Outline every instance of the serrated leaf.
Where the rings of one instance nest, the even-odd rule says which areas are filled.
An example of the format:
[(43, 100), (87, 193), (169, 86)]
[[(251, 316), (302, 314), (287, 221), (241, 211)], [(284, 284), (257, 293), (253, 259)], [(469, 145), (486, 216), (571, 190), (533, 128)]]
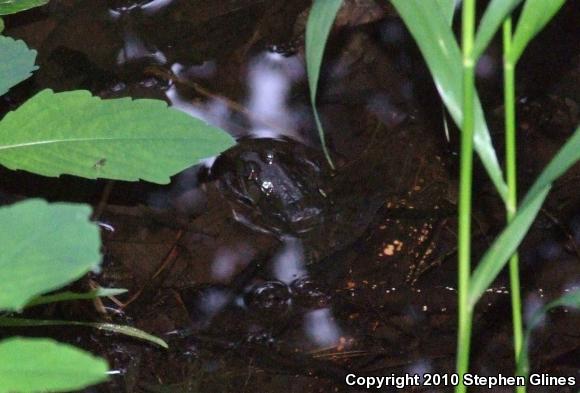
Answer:
[(20, 40), (16, 40), (10, 37), (0, 35), (0, 95), (5, 94), (12, 87), (30, 77), (33, 71), (37, 69), (35, 62), (37, 52), (28, 48), (24, 41)]
[(50, 339), (24, 338), (11, 338), (0, 342), (0, 393), (10, 393), (17, 392), (21, 393), (38, 392), (75, 391), (106, 380), (108, 368), (106, 361), (70, 345), (59, 343)]
[(514, 64), (518, 61), (528, 44), (546, 25), (563, 5), (566, 0), (526, 0), (521, 14), (518, 21), (512, 44), (511, 59)]
[(109, 323), (91, 322), (56, 320), (41, 320), (20, 318), (4, 317), (0, 317), (0, 326), (9, 327), (21, 327), (25, 326), (29, 327), (52, 326), (77, 326), (94, 328), (95, 329), (107, 331), (132, 337), (142, 340), (150, 342), (166, 349), (168, 348), (167, 343), (163, 340), (144, 331), (130, 326), (126, 326)]
[(9, 206), (0, 208), (0, 242), (2, 249), (0, 256), (0, 310), (20, 310), (35, 296), (58, 288), (79, 278), (89, 271), (98, 267), (101, 258), (100, 251), (100, 237), (97, 225), (89, 221), (91, 210), (90, 206), (77, 204), (51, 204), (39, 199), (32, 199)]
[(129, 98), (102, 100), (86, 91), (76, 91), (57, 93), (45, 89), (29, 100), (15, 111), (7, 114), (0, 124), (0, 164), (12, 169), (20, 169), (46, 176), (56, 176), (67, 174), (93, 179), (104, 178), (131, 181), (140, 179), (163, 184), (168, 183), (171, 176), (197, 163), (200, 159), (217, 154), (233, 145), (234, 141), (227, 133), (200, 120), (168, 107), (164, 101), (145, 99), (133, 100)]
[(47, 4), (49, 0), (0, 0), (0, 15), (4, 15), (16, 13)]
[[(437, 89), (451, 116), (460, 129), (463, 120), (462, 101), (462, 77), (461, 54), (457, 42), (449, 25), (435, 1), (412, 0), (391, 0), (393, 4), (417, 43), (424, 57), (432, 75)], [(486, 170), (498, 192), (505, 202), (507, 195), (507, 186), (488, 130), (480, 100), (476, 94), (475, 111), (475, 121), (474, 146)]]
[(475, 39), (473, 57), (477, 60), (484, 52), (496, 33), (502, 23), (521, 2), (523, 0), (492, 0), (488, 6), (487, 6), (479, 25)]
[(27, 303), (25, 307), (29, 307), (58, 302), (78, 300), (92, 300), (101, 297), (106, 297), (119, 295), (127, 292), (127, 289), (109, 288), (99, 288), (85, 293), (78, 293), (67, 291), (48, 295), (38, 296)]
[(342, 0), (315, 0), (310, 10), (306, 27), (305, 40), (306, 65), (309, 85), (311, 102), (318, 131), (322, 147), (330, 166), (334, 168), (334, 166), (327, 149), (324, 136), (324, 131), (317, 111), (316, 104), (317, 89), (325, 47), (335, 18), (342, 4)]

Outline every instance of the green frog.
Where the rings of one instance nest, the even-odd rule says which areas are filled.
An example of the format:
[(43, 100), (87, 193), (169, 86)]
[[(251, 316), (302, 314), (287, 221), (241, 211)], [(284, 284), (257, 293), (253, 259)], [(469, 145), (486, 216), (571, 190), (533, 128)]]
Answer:
[(349, 244), (361, 236), (389, 195), (401, 193), (402, 189), (396, 180), (401, 171), (401, 163), (393, 161), (386, 152), (387, 146), (377, 145), (357, 159), (339, 166), (336, 172), (331, 169), (320, 151), (289, 139), (243, 139), (237, 145), (223, 153), (216, 161), (212, 169), (223, 195), (232, 207), (234, 218), (251, 229), (272, 234), (281, 239), (291, 237), (300, 239), (309, 253), (309, 264)]
[(220, 189), (232, 207), (235, 219), (255, 230), (280, 236), (287, 235), (301, 237), (322, 225), (331, 210), (332, 202), (328, 195), (330, 180), (332, 173), (324, 158), (317, 150), (288, 139), (271, 139), (261, 138), (241, 140), (238, 144), (221, 155), (212, 168), (212, 173), (219, 178)]

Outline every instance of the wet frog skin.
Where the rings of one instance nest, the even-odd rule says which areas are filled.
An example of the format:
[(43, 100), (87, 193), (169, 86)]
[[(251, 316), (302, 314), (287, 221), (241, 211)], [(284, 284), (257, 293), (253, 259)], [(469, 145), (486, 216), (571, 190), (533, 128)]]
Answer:
[(211, 171), (219, 180), (220, 189), (232, 207), (236, 220), (255, 230), (274, 234), (280, 237), (286, 235), (299, 237), (321, 226), (330, 213), (332, 203), (328, 195), (330, 169), (326, 163), (323, 156), (313, 149), (287, 139), (262, 139), (242, 139), (239, 144), (225, 152), (218, 158)]

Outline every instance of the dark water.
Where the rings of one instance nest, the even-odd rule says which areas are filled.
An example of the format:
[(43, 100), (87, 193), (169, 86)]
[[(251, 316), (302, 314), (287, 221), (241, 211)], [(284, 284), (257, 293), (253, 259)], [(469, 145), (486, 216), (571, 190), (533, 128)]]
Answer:
[[(115, 230), (103, 230), (104, 271), (74, 284), (81, 289), (91, 284), (129, 288), (129, 294), (114, 302), (105, 298), (103, 315), (90, 304), (61, 305), (39, 312), (45, 317), (128, 323), (169, 340), (169, 352), (125, 338), (90, 331), (32, 330), (28, 334), (55, 335), (106, 357), (116, 372), (108, 383), (86, 390), (93, 392), (300, 392), (357, 391), (344, 383), (344, 375), (393, 375), (453, 372), (455, 359), (456, 289), (455, 249), (456, 235), (457, 130), (452, 129), (449, 142), (445, 136), (441, 107), (422, 61), (398, 17), (389, 7), (354, 1), (340, 14), (327, 49), (318, 100), (329, 144), (339, 169), (331, 171), (322, 158), (309, 104), (301, 35), (309, 2), (303, 1), (61, 1), (53, 0), (49, 6), (6, 19), (7, 34), (22, 38), (39, 51), (39, 72), (2, 99), (1, 112), (9, 111), (43, 87), (58, 90), (87, 89), (105, 98), (128, 96), (164, 99), (179, 109), (224, 128), (240, 140), (240, 145), (222, 156), (211, 172), (206, 164), (177, 175), (170, 186), (61, 178), (51, 179), (1, 170), (2, 192), (10, 198), (40, 196), (53, 200), (85, 201), (95, 205), (97, 218)], [(579, 5), (570, 1), (550, 27), (533, 45), (521, 64), (519, 118), (521, 191), (529, 185), (578, 124), (580, 91)], [(559, 180), (521, 249), (523, 297), (526, 315), (547, 302), (580, 285), (580, 169), (577, 165)], [(474, 320), (472, 371), (484, 375), (513, 373), (509, 290), (503, 275), (482, 298)], [(580, 377), (580, 316), (571, 309), (553, 311), (534, 334), (531, 348), (533, 372)], [(503, 225), (504, 209), (480, 167), (475, 182), (474, 240), (476, 257), (483, 252)], [(497, 150), (502, 151), (499, 47), (494, 46), (479, 67), (479, 80)], [(529, 392), (565, 392), (571, 389), (542, 387)], [(451, 391), (449, 387), (405, 389), (405, 391)], [(252, 141), (253, 137), (284, 139)]]

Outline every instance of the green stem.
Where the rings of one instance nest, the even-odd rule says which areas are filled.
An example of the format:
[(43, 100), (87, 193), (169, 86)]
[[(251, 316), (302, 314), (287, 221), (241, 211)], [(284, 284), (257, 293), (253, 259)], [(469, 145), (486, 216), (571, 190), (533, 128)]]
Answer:
[(458, 242), (458, 328), (456, 368), (460, 378), (460, 384), (456, 387), (455, 393), (466, 393), (466, 387), (463, 383), (463, 376), (469, 371), (469, 361), (472, 315), (472, 311), (468, 301), (468, 295), (471, 271), (471, 214), (473, 155), (474, 114), (475, 66), (475, 60), (473, 56), (474, 31), (475, 27), (475, 0), (464, 0), (462, 8), (462, 55), (463, 65), (463, 118), (460, 153), (459, 215)]
[[(512, 25), (511, 18), (507, 18), (503, 25), (504, 91), (505, 123), (505, 142), (506, 172), (508, 189), (506, 209), (508, 223), (512, 221), (516, 213), (517, 207), (517, 178), (516, 155), (516, 125), (515, 94), (515, 66), (511, 55)], [(523, 339), (523, 331), (521, 297), (519, 270), (519, 260), (517, 252), (509, 259), (510, 293), (511, 293), (512, 315), (515, 359), (516, 365), (519, 363), (522, 349)], [(526, 386), (516, 387), (516, 392), (521, 393), (526, 393)]]
[(324, 132), (319, 116), (315, 101), (312, 101), (312, 106), (315, 120), (315, 124), (316, 123), (323, 152), (328, 163), (331, 169), (335, 171), (335, 166), (326, 145)]

